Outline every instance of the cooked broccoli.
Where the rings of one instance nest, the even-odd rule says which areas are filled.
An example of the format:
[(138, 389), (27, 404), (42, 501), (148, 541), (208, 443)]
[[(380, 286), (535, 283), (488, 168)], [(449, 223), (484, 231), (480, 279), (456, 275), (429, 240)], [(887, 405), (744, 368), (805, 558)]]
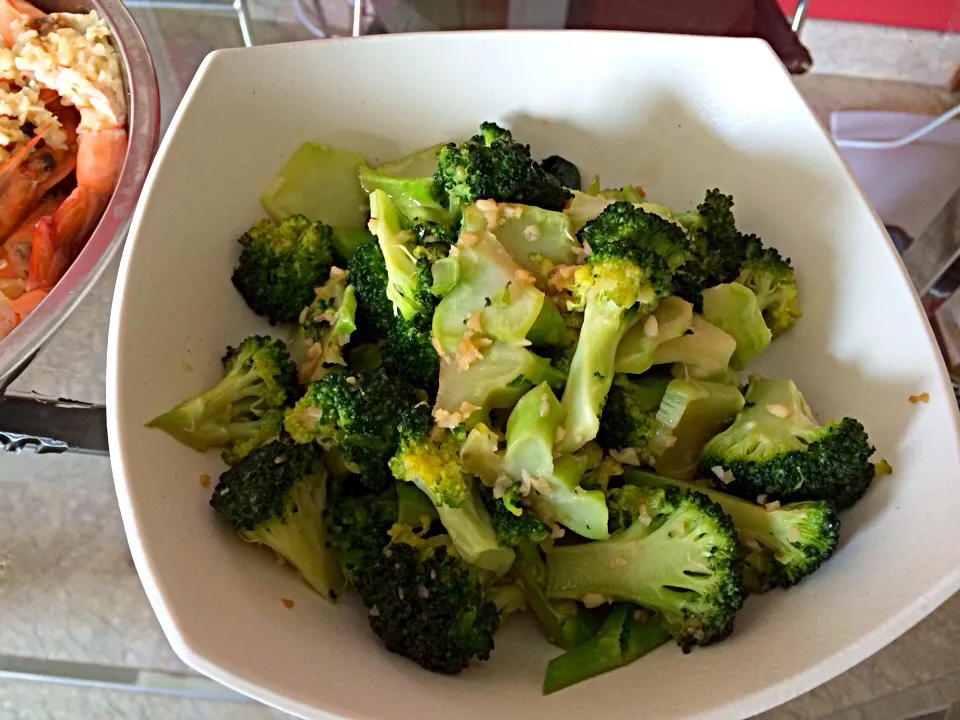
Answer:
[(548, 598), (546, 593), (547, 577), (547, 567), (536, 544), (528, 542), (518, 544), (516, 551), (516, 560), (510, 572), (523, 588), (528, 607), (533, 611), (544, 634), (549, 642), (563, 649), (568, 650), (577, 646), (589, 638), (596, 632), (598, 625), (596, 619), (579, 604), (570, 600), (553, 600)]
[(487, 599), (495, 604), (499, 612), (501, 625), (510, 614), (525, 610), (527, 606), (523, 590), (510, 576), (504, 576), (504, 578), (492, 585), (487, 587), (486, 592)]
[(242, 247), (240, 258), (232, 276), (232, 282), (252, 310), (259, 315), (267, 317), (271, 324), (296, 321), (304, 307), (310, 303), (314, 295), (314, 289), (326, 281), (333, 261), (331, 247), (332, 229), (321, 222), (313, 222), (302, 215), (294, 215), (283, 220), (278, 224), (268, 219), (258, 221), (238, 241)]
[(339, 268), (331, 268), (330, 280), (316, 290), (314, 301), (301, 312), (298, 337), (305, 347), (303, 360), (298, 364), (299, 381), (305, 385), (320, 378), (330, 370), (330, 366), (343, 366), (347, 364), (343, 356), (343, 349), (349, 342), (352, 334), (356, 329), (356, 297), (354, 287), (346, 282), (347, 273)]
[(704, 201), (694, 211), (678, 214), (677, 219), (684, 226), (687, 236), (687, 261), (677, 272), (675, 279), (676, 293), (693, 304), (697, 310), (701, 307), (701, 294), (704, 289), (720, 284), (732, 282), (738, 275), (746, 254), (746, 247), (751, 238), (744, 237), (737, 229), (732, 211), (733, 199), (716, 189), (707, 191)]
[(388, 279), (385, 262), (377, 244), (359, 247), (349, 265), (349, 277), (355, 288), (358, 302), (357, 319), (358, 329), (367, 341), (379, 340), (382, 365), (389, 372), (405, 378), (412, 384), (427, 391), (432, 395), (436, 392), (440, 362), (439, 357), (432, 344), (428, 318), (419, 317), (410, 322), (394, 311), (393, 306), (386, 294)]
[(633, 325), (625, 334), (617, 348), (615, 368), (617, 372), (640, 374), (644, 373), (657, 363), (674, 361), (656, 357), (661, 347), (689, 333), (694, 316), (692, 304), (674, 295), (662, 299), (652, 314), (640, 322)]
[(643, 488), (628, 486), (610, 492), (611, 518), (615, 527), (627, 526), (606, 540), (553, 548), (547, 555), (548, 596), (554, 598), (581, 599), (591, 595), (632, 602), (657, 612), (663, 617), (670, 632), (685, 651), (695, 644), (704, 645), (724, 638), (732, 631), (734, 618), (743, 601), (736, 531), (722, 509), (701, 494), (672, 488)]
[(499, 545), (507, 547), (515, 547), (525, 541), (537, 543), (549, 537), (551, 530), (531, 507), (522, 507), (519, 503), (519, 485), (514, 485), (507, 489), (502, 498), (498, 499), (488, 492), (483, 493)]
[(601, 416), (597, 441), (604, 449), (616, 449), (635, 448), (641, 459), (646, 459), (648, 446), (658, 427), (656, 415), (664, 394), (672, 378), (666, 375), (653, 373), (646, 375), (632, 376), (617, 372)]
[(329, 495), (327, 511), (325, 516), (330, 545), (346, 578), (356, 588), (358, 579), (369, 568), (378, 563), (382, 549), (391, 541), (387, 531), (398, 521), (398, 502), (391, 487), (387, 492), (376, 495), (351, 495), (340, 493), (334, 485)]
[(389, 462), (390, 469), (398, 480), (413, 483), (428, 496), (435, 507), (442, 523), (459, 555), (467, 562), (500, 575), (508, 570), (514, 559), (514, 551), (499, 545), (491, 519), (474, 479), (461, 465), (459, 449), (463, 440), (462, 433), (435, 427), (429, 406), (417, 405), (395, 414), (392, 421), (395, 425), (399, 416), (398, 439), (398, 450)]
[[(732, 282), (705, 289), (701, 293), (703, 317), (714, 331), (704, 336), (702, 345), (713, 348), (712, 355), (722, 360), (718, 353), (721, 348), (729, 361), (729, 368), (736, 371), (744, 370), (750, 362), (768, 347), (773, 336), (765, 321), (756, 295), (748, 288), (736, 282)], [(717, 334), (718, 329), (733, 339), (734, 347), (730, 354), (729, 339)], [(718, 363), (714, 363), (714, 372)]]
[(613, 380), (616, 347), (636, 314), (652, 312), (662, 298), (671, 294), (673, 269), (683, 261), (682, 233), (676, 225), (623, 201), (611, 205), (581, 230), (580, 238), (592, 251), (586, 264), (576, 269), (573, 289), (578, 307), (585, 312), (562, 401), (566, 414), (563, 437), (557, 445), (561, 452), (574, 452), (597, 435), (602, 407)]
[(480, 133), (460, 144), (451, 143), (441, 148), (437, 156), (438, 169), (434, 177), (436, 184), (450, 196), (450, 206), (473, 203), (479, 199), (528, 204), (550, 210), (562, 210), (565, 202), (571, 196), (569, 191), (532, 159), (529, 146), (515, 141), (510, 132), (486, 121), (480, 125)]
[(793, 269), (788, 258), (784, 260), (776, 249), (763, 247), (758, 239), (748, 243), (746, 257), (736, 281), (752, 290), (756, 296), (765, 321), (774, 338), (789, 330), (802, 314), (797, 304), (797, 288)]
[(205, 451), (212, 447), (225, 447), (224, 458), (227, 462), (236, 462), (252, 450), (278, 435), (282, 431), (284, 407), (293, 402), (297, 393), (296, 368), (282, 342), (266, 336), (249, 336), (236, 348), (228, 347), (223, 359), (224, 377), (215, 385), (149, 421), (146, 426), (162, 429), (181, 443), (199, 451)]
[(543, 694), (548, 695), (580, 682), (628, 664), (668, 641), (670, 633), (663, 621), (649, 613), (639, 610), (629, 603), (618, 603), (613, 606), (595, 635), (576, 647), (553, 659), (548, 663), (543, 685)]
[(222, 474), (210, 500), (210, 505), (236, 529), (244, 540), (266, 545), (292, 564), (300, 573), (306, 582), (325, 598), (334, 599), (344, 586), (344, 579), (332, 551), (328, 548), (324, 517), (326, 498), (327, 474), (316, 447), (298, 445), (286, 439), (277, 439), (255, 450)]
[[(801, 501), (769, 509), (756, 503), (689, 483), (635, 470), (625, 472), (625, 482), (646, 487), (660, 487), (673, 486), (703, 494), (720, 506), (733, 522), (741, 543), (749, 554), (749, 568), (745, 566), (744, 572), (762, 580), (752, 582), (753, 586), (775, 584), (784, 587), (792, 586), (818, 569), (835, 551), (839, 538), (839, 520), (833, 504), (828, 501)], [(779, 568), (770, 568), (758, 551), (768, 552)]]
[(440, 536), (424, 540), (399, 524), (390, 531), (394, 540), (384, 548), (379, 561), (362, 574), (358, 584), (364, 604), (369, 608), (369, 624), (388, 650), (403, 656), (434, 672), (457, 674), (467, 667), (472, 659), (487, 660), (494, 647), (494, 634), (499, 624), (500, 614), (497, 606), (486, 597), (486, 573), (466, 563), (444, 544), (446, 537)]
[[(411, 228), (411, 233), (418, 247), (428, 249), (434, 253), (434, 257), (445, 256), (450, 247), (456, 243), (458, 238), (457, 233), (452, 227), (436, 222), (427, 221), (418, 223)], [(415, 249), (414, 254), (418, 254)]]
[(287, 410), (284, 424), (287, 431), (298, 444), (316, 442), (326, 449), (337, 448), (349, 470), (359, 474), (361, 483), (373, 490), (381, 489), (390, 476), (386, 463), (394, 453), (397, 440), (397, 418), (402, 410), (417, 401), (413, 388), (405, 382), (388, 376), (378, 370), (349, 376), (342, 372), (328, 374), (310, 385), (305, 394), (293, 408)]
[(360, 182), (364, 190), (369, 194), (379, 191), (385, 194), (403, 217), (407, 226), (429, 222), (449, 227), (453, 219), (444, 192), (439, 191), (432, 177), (421, 177), (413, 178), (393, 176), (367, 167), (361, 167), (359, 174)]
[(721, 473), (730, 481), (723, 484), (723, 490), (750, 499), (763, 495), (770, 501), (830, 500), (841, 510), (850, 507), (866, 493), (874, 476), (874, 465), (869, 461), (874, 450), (861, 423), (851, 417), (820, 425), (792, 380), (753, 380), (746, 393), (747, 406), (737, 416), (732, 426), (709, 441), (704, 448), (700, 463), (701, 470), (714, 480)]

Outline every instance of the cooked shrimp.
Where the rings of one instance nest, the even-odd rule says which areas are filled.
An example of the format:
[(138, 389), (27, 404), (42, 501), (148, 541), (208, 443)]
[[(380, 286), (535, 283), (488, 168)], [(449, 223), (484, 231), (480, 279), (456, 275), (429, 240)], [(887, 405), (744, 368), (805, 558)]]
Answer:
[(25, 291), (29, 268), (29, 261), (36, 224), (43, 218), (54, 212), (64, 199), (63, 193), (45, 198), (16, 230), (0, 246), (0, 292), (12, 299), (19, 297)]
[(5, 337), (43, 300), (47, 293), (43, 291), (25, 292), (16, 299), (10, 299), (0, 292), (0, 338)]
[(44, 16), (43, 12), (29, 3), (22, 0), (0, 0), (0, 40), (6, 48), (12, 47), (16, 34), (15, 25), (20, 21), (40, 18)]

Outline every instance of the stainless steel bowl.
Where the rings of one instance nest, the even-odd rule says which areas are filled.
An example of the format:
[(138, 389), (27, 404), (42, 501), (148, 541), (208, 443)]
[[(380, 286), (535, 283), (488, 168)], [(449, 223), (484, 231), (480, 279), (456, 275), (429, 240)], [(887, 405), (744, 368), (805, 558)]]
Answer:
[(92, 287), (123, 242), (128, 225), (158, 144), (160, 121), (159, 90), (152, 60), (146, 43), (129, 12), (120, 0), (35, 0), (35, 5), (48, 12), (79, 12), (98, 11), (110, 26), (115, 44), (120, 54), (129, 111), (128, 122), (128, 149), (117, 187), (99, 223), (79, 256), (44, 300), (16, 329), (0, 342), (0, 392), (29, 362), (42, 345), (66, 319)]

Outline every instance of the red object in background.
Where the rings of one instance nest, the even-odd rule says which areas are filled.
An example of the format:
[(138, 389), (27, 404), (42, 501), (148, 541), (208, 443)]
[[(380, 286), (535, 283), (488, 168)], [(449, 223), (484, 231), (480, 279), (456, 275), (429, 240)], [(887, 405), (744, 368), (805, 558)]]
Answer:
[[(960, 29), (960, 0), (808, 0), (807, 17), (861, 22), (874, 24), (944, 31), (955, 31)], [(796, 0), (777, 0), (786, 15), (790, 18), (797, 5)]]

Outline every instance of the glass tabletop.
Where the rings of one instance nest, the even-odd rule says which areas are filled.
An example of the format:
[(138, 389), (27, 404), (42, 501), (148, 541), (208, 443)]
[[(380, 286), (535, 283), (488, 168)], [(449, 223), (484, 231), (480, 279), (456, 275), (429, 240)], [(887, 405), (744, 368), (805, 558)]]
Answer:
[[(26, 718), (277, 718), (286, 716), (248, 700), (192, 672), (176, 656), (165, 639), (144, 594), (127, 548), (107, 458), (73, 455), (0, 454), (0, 720)], [(631, 27), (631, 12), (644, 3), (535, 0), (385, 0), (354, 3), (338, 0), (127, 0), (152, 52), (160, 85), (163, 129), (167, 125), (203, 57), (213, 49), (358, 34), (502, 27)], [(927, 28), (896, 28), (823, 19), (824, 2), (799, 3), (805, 23), (798, 38), (813, 60), (813, 71), (796, 77), (798, 87), (825, 124), (833, 111), (851, 108), (896, 110), (936, 115), (954, 103), (947, 86), (960, 56), (959, 36)], [(954, 598), (891, 646), (836, 679), (763, 716), (769, 718), (909, 718), (944, 709), (960, 699), (960, 596)], [(11, 391), (99, 404), (105, 402), (104, 374), (108, 317), (117, 262), (11, 387)], [(769, 3), (780, 10), (775, 25), (791, 33), (797, 2)], [(726, 29), (733, 34), (747, 34), (737, 18), (726, 18)]]

